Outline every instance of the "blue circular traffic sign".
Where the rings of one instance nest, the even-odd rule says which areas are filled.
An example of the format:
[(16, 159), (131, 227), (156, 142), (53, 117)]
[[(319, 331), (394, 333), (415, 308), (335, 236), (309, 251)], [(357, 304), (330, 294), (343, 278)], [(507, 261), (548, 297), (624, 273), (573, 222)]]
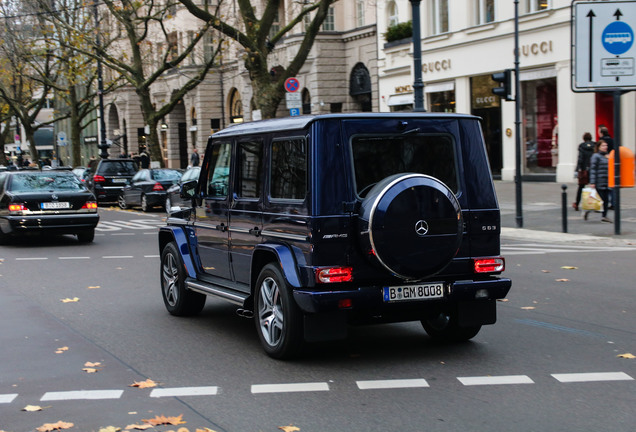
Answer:
[(295, 92), (300, 88), (300, 84), (298, 80), (298, 79), (291, 77), (285, 80), (284, 86), (286, 91), (291, 93)]
[(603, 31), (602, 36), (602, 43), (605, 50), (615, 55), (620, 55), (625, 53), (632, 47), (634, 38), (634, 33), (631, 27), (626, 23), (622, 21), (614, 21), (607, 26)]

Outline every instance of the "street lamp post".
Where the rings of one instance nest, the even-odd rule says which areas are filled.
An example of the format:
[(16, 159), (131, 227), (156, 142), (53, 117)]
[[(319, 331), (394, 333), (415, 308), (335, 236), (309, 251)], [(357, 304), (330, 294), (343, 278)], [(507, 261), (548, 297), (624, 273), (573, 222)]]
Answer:
[(420, 6), (421, 0), (410, 0), (412, 7), (412, 34), (413, 50), (414, 72), (414, 82), (413, 86), (414, 94), (414, 112), (424, 112), (424, 99), (423, 95), (424, 91), (424, 85), (422, 79), (421, 45), (421, 35), (420, 30), (421, 26), (420, 21)]
[[(108, 158), (108, 146), (106, 140), (106, 131), (104, 113), (103, 86), (103, 81), (102, 64), (99, 53), (98, 51), (97, 62), (97, 77), (98, 89), (99, 111), (99, 138), (98, 147), (100, 150), (100, 156), (103, 160)], [(98, 50), (101, 49), (101, 42), (99, 34), (99, 21), (97, 0), (94, 0), (93, 7), (94, 5), (94, 13), (95, 25), (97, 30), (96, 35), (96, 45)]]

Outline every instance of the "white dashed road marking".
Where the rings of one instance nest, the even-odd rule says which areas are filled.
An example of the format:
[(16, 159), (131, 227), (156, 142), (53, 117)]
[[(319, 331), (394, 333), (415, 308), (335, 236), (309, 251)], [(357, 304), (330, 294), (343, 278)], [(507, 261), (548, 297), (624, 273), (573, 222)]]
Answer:
[(218, 387), (214, 386), (207, 387), (187, 387), (173, 388), (157, 389), (153, 389), (150, 395), (151, 398), (168, 397), (198, 396), (212, 395), (216, 395), (218, 392)]
[(17, 394), (1, 394), (0, 397), (0, 403), (10, 403), (19, 395)]
[(582, 373), (560, 374), (551, 374), (554, 378), (563, 383), (584, 382), (614, 381), (630, 381), (635, 379), (623, 372), (607, 372), (605, 373)]
[(492, 376), (470, 377), (460, 377), (456, 378), (464, 385), (467, 386), (490, 385), (497, 385), (520, 384), (534, 384), (533, 380), (527, 376), (523, 375), (513, 375), (509, 376)]
[(253, 394), (270, 393), (304, 392), (323, 391), (329, 391), (329, 387), (327, 383), (322, 383), (302, 383), (280, 384), (273, 384), (251, 385), (251, 391)]
[(94, 390), (90, 391), (83, 390), (79, 391), (50, 392), (46, 392), (40, 400), (45, 401), (79, 400), (88, 400), (111, 399), (119, 399), (122, 395), (124, 391), (122, 390)]
[(379, 389), (386, 389), (409, 388), (425, 388), (430, 386), (425, 379), (394, 379), (392, 380), (379, 380), (359, 381), (355, 382), (360, 390)]

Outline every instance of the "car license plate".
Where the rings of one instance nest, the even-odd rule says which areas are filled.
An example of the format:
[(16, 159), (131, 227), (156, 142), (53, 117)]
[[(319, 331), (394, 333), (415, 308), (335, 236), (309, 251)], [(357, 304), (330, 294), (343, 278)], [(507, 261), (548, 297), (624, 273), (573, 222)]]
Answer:
[(41, 203), (41, 208), (44, 209), (66, 209), (70, 208), (70, 203), (68, 202), (45, 202)]
[(383, 296), (384, 302), (416, 301), (421, 300), (436, 299), (443, 298), (445, 291), (443, 282), (439, 282), (437, 283), (419, 284), (400, 286), (393, 286), (383, 287)]
[(122, 178), (115, 178), (111, 179), (112, 183), (121, 184), (126, 184), (127, 182), (127, 180)]

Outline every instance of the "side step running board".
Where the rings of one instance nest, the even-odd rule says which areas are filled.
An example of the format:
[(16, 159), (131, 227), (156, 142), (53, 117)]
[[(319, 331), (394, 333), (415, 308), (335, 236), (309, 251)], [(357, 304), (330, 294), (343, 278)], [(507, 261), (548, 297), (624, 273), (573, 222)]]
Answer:
[(219, 297), (237, 305), (244, 306), (245, 301), (249, 296), (248, 294), (240, 292), (216, 285), (206, 284), (188, 278), (185, 282), (187, 288), (193, 291), (208, 295)]

